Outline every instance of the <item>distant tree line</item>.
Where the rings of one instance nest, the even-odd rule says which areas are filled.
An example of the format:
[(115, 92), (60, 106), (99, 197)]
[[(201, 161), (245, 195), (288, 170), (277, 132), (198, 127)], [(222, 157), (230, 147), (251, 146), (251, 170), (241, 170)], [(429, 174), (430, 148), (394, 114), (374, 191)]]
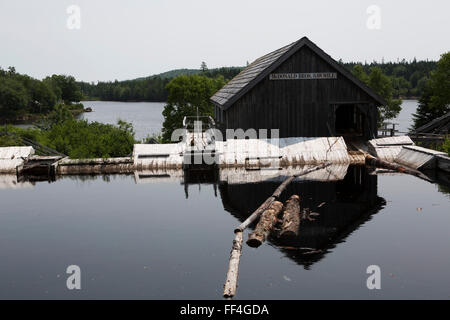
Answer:
[[(168, 93), (166, 86), (173, 78), (182, 75), (201, 75), (212, 78), (222, 76), (227, 82), (238, 74), (245, 67), (225, 67), (212, 69), (208, 69), (206, 63), (202, 62), (200, 69), (179, 69), (166, 72), (158, 75), (145, 78), (139, 78), (134, 80), (92, 83), (82, 82), (78, 82), (85, 99), (108, 101), (136, 101), (163, 102), (167, 101)], [(436, 61), (418, 61), (415, 59), (411, 61), (402, 60), (398, 62), (379, 62), (363, 63), (352, 62), (344, 63), (340, 61), (347, 68), (353, 72), (355, 65), (360, 65), (362, 69), (365, 73), (369, 74), (374, 67), (379, 68), (383, 74), (389, 78), (392, 84), (392, 96), (395, 98), (416, 98), (422, 95), (425, 84), (429, 77), (430, 72), (436, 68)]]
[(379, 62), (363, 63), (365, 64), (354, 62), (344, 63), (340, 62), (350, 70), (354, 70), (356, 65), (360, 65), (362, 69), (365, 73), (369, 74), (373, 68), (377, 68), (381, 70), (382, 73), (389, 77), (393, 88), (393, 98), (416, 98), (422, 95), (426, 83), (429, 78), (430, 72), (436, 68), (436, 61), (418, 61), (415, 59), (411, 61), (407, 61), (404, 59), (398, 62)]
[(175, 70), (151, 77), (125, 81), (103, 82), (94, 83), (78, 82), (85, 99), (89, 99), (105, 101), (135, 101), (164, 102), (168, 100), (168, 92), (166, 87), (170, 80), (181, 75), (192, 75), (199, 74), (211, 78), (216, 78), (221, 75), (227, 81), (231, 79), (243, 69), (239, 67), (226, 67), (215, 69), (208, 69), (204, 64), (202, 69), (183, 69)]
[(165, 87), (171, 79), (157, 76), (143, 79), (129, 80), (125, 81), (103, 82), (98, 82), (97, 84), (82, 82), (77, 82), (85, 99), (88, 100), (115, 101), (135, 101), (162, 102), (167, 100), (168, 94)]

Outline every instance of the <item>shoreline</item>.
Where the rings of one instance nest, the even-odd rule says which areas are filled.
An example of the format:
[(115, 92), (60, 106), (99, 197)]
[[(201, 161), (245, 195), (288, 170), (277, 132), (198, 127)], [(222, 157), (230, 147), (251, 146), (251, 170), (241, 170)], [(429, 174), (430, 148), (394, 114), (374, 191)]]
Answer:
[[(34, 122), (42, 119), (49, 115), (49, 113), (45, 114), (27, 114), (14, 118), (4, 118), (0, 117), (0, 125), (10, 124), (11, 125), (30, 125)], [(83, 110), (70, 110), (74, 117), (75, 117), (87, 111)]]

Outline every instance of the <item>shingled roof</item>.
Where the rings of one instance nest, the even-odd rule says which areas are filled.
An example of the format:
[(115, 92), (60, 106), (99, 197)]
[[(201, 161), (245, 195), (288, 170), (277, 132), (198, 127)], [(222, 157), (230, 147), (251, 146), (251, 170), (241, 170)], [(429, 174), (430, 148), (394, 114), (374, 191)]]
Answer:
[(446, 133), (449, 131), (450, 127), (450, 112), (447, 113), (440, 117), (435, 119), (411, 132), (412, 133), (420, 134), (421, 133), (435, 133), (437, 134), (442, 133)]
[(304, 46), (308, 47), (338, 71), (358, 86), (381, 105), (386, 105), (386, 101), (366, 85), (357, 78), (349, 71), (345, 67), (338, 63), (306, 37), (304, 37), (299, 40), (261, 57), (256, 60), (248, 66), (211, 97), (211, 101), (222, 108), (227, 109), (235, 102), (285, 61), (296, 52)]

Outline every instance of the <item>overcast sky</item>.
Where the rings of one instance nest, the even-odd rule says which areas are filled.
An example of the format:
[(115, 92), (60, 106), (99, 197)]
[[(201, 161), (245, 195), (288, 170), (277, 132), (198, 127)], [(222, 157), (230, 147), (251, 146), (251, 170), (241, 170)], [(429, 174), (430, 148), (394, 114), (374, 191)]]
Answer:
[[(440, 55), (450, 49), (450, 0), (444, 0), (328, 0), (303, 1), (299, 0), (126, 0), (0, 0), (0, 67), (15, 66), (18, 72), (41, 78), (53, 74), (70, 74), (80, 80), (89, 81), (123, 80), (155, 74), (177, 68), (199, 68), (201, 61), (206, 61), (209, 67), (232, 66), (242, 66), (262, 55), (306, 36), (336, 59), (341, 58), (345, 61), (360, 61), (410, 59), (438, 59)], [(75, 26), (73, 16), (67, 13), (67, 8), (72, 5), (80, 7), (81, 29), (71, 29), (66, 25), (69, 18), (71, 28)], [(376, 5), (381, 11), (379, 16), (376, 11), (366, 12), (371, 5)]]

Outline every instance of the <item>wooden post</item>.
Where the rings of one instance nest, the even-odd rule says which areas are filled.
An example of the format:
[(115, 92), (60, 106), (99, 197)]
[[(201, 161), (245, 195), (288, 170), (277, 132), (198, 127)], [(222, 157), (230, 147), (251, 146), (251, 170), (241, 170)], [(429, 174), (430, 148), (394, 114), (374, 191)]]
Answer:
[(300, 197), (297, 195), (293, 195), (286, 203), (283, 210), (282, 227), (281, 226), (280, 238), (288, 240), (295, 238), (298, 234), (299, 227), (300, 223)]
[(260, 246), (268, 237), (271, 231), (275, 225), (277, 221), (277, 216), (281, 211), (283, 207), (282, 203), (278, 201), (273, 201), (269, 208), (264, 211), (254, 231), (255, 232), (250, 233), (247, 242), (248, 246), (256, 248)]
[(239, 265), (240, 259), (242, 252), (243, 232), (235, 232), (235, 237), (233, 243), (232, 249), (230, 253), (230, 257), (228, 270), (226, 280), (224, 287), (224, 292), (223, 294), (225, 298), (232, 298), (236, 293), (237, 286)]

